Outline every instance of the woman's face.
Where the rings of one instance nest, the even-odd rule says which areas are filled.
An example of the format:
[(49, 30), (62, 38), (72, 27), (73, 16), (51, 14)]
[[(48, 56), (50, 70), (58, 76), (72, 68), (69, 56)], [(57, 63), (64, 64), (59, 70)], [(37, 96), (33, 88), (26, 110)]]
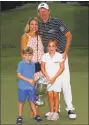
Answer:
[(38, 22), (35, 20), (33, 20), (31, 21), (29, 27), (30, 25), (30, 32), (34, 32), (34, 33), (38, 31)]

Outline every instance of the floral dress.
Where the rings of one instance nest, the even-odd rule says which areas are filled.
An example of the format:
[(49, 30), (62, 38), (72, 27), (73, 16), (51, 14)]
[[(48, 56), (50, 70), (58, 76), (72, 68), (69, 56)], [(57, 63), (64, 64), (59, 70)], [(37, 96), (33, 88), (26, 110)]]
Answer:
[[(42, 61), (41, 60), (41, 58), (44, 53), (44, 49), (41, 39), (39, 35), (34, 37), (31, 36), (26, 33), (28, 37), (28, 41), (27, 46), (32, 48), (33, 50), (33, 55), (32, 60), (34, 63)], [(42, 75), (41, 71), (36, 73), (35, 72), (35, 77), (36, 79), (41, 77)]]

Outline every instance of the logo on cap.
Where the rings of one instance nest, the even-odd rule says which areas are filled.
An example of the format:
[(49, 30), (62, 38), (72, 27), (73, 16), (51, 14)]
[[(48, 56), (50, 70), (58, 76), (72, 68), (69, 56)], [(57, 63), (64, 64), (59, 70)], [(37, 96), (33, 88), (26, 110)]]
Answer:
[(44, 3), (42, 3), (41, 6), (44, 6)]
[(40, 3), (38, 6), (38, 11), (40, 8), (44, 8), (49, 9), (49, 5), (48, 7), (47, 3)]

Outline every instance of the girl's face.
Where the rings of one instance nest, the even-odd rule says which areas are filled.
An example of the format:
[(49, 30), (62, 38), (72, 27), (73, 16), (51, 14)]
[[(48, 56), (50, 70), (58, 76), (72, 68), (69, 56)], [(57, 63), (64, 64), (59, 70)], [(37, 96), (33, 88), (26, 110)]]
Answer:
[(29, 25), (30, 27), (30, 32), (34, 32), (34, 33), (38, 31), (38, 22), (36, 20), (32, 20)]
[(50, 42), (48, 45), (48, 51), (51, 55), (52, 52), (52, 54), (56, 52), (57, 48), (56, 44), (54, 42)]
[(23, 54), (23, 58), (28, 64), (31, 60), (33, 55), (28, 53), (24, 53), (26, 54)]

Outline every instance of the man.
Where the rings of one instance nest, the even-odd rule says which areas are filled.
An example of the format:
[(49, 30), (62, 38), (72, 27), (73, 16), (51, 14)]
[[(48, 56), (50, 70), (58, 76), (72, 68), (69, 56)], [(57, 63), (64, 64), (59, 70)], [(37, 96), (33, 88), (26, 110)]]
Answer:
[[(57, 18), (50, 18), (50, 10), (48, 5), (46, 5), (48, 4), (43, 2), (38, 5), (38, 14), (42, 20), (39, 24), (39, 33), (42, 37), (43, 45), (44, 45), (45, 53), (47, 50), (47, 45), (46, 41), (51, 40), (49, 39), (54, 39), (58, 41), (59, 49), (58, 51), (61, 53), (63, 53), (63, 57), (65, 61), (65, 71), (63, 73), (62, 87), (64, 96), (64, 99), (67, 107), (66, 110), (68, 113), (68, 117), (71, 119), (75, 119), (76, 117), (76, 113), (75, 115), (74, 108), (72, 102), (72, 95), (71, 90), (70, 79), (70, 75), (68, 62), (68, 58), (67, 53), (68, 55), (68, 50), (69, 50), (72, 38), (72, 36), (70, 32), (67, 27), (63, 24), (61, 20)], [(47, 116), (49, 115), (49, 111), (46, 115)], [(60, 113), (60, 108), (59, 111)]]

